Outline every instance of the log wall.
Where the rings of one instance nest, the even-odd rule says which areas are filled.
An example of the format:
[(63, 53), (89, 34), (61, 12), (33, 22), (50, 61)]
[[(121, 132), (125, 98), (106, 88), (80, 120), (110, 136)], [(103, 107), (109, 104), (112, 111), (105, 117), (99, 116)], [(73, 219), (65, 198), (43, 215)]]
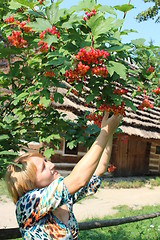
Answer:
[(157, 145), (159, 144), (153, 142), (151, 145), (150, 155), (149, 162), (149, 172), (152, 174), (160, 174), (160, 154), (158, 153), (156, 153), (156, 148), (159, 146), (160, 148), (160, 145)]

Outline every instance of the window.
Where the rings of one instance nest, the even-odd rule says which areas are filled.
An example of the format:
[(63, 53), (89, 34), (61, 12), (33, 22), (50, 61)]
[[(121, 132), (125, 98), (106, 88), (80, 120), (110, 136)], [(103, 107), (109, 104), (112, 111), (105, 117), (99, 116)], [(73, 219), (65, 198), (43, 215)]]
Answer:
[(160, 154), (160, 146), (156, 146), (156, 154)]
[(67, 143), (69, 142), (65, 141), (64, 146), (64, 154), (67, 155), (77, 155), (78, 153), (78, 145), (74, 147), (71, 149), (68, 147), (67, 148)]

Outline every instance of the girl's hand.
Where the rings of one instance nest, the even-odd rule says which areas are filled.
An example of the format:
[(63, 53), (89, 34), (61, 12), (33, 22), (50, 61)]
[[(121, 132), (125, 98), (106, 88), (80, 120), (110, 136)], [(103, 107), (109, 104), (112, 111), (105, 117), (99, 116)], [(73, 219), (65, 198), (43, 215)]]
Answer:
[(105, 130), (108, 135), (114, 134), (114, 133), (118, 127), (122, 119), (122, 115), (115, 115), (113, 114), (109, 119), (108, 116), (109, 118), (109, 113), (107, 112), (106, 111), (102, 120), (101, 126), (101, 130)]

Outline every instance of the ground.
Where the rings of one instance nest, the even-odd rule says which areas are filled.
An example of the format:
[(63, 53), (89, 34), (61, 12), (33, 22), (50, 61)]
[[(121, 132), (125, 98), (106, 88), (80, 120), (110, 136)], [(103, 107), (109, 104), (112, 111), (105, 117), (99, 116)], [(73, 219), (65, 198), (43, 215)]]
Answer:
[[(152, 189), (148, 186), (136, 189), (111, 189), (107, 188), (99, 190), (94, 196), (84, 200), (74, 205), (74, 212), (76, 217), (78, 221), (82, 221), (87, 218), (98, 217), (102, 217), (106, 215), (112, 215), (117, 211), (113, 208), (120, 205), (127, 205), (133, 208), (141, 208), (141, 206), (150, 205), (156, 205), (160, 204), (160, 186)], [(15, 206), (11, 200), (7, 200), (6, 198), (1, 196), (0, 205), (0, 228), (5, 228), (18, 227), (15, 216)]]

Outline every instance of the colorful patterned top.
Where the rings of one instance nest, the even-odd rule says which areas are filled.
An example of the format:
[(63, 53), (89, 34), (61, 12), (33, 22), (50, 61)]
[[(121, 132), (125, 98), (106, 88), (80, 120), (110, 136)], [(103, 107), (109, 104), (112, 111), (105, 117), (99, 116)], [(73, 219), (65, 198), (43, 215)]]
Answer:
[[(77, 222), (73, 213), (73, 204), (83, 198), (90, 195), (94, 194), (100, 186), (101, 180), (100, 178), (93, 175), (88, 184), (88, 185), (82, 188), (76, 193), (74, 195), (70, 195), (63, 181), (63, 177), (60, 177), (52, 182), (49, 186), (41, 189), (35, 189), (28, 192), (24, 195), (17, 201), (16, 208), (16, 214), (17, 220), (21, 234), (23, 239), (30, 240), (42, 239), (45, 240), (51, 239), (64, 240), (78, 240), (78, 226)], [(69, 219), (66, 225), (54, 216), (54, 210), (58, 208), (66, 203), (70, 215)]]

